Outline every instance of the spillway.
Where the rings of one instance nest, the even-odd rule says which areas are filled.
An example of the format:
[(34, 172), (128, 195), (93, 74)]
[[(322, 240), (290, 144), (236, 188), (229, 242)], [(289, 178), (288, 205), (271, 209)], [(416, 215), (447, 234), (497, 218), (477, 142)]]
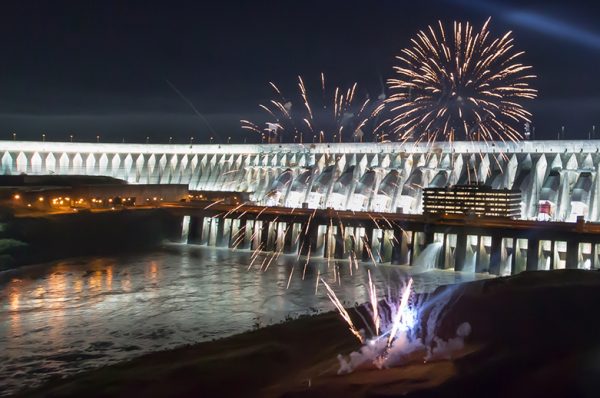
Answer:
[(419, 214), (422, 208), (421, 197), (423, 188), (481, 181), (496, 188), (516, 188), (522, 191), (522, 218), (561, 221), (575, 221), (579, 216), (589, 221), (599, 221), (598, 202), (600, 191), (596, 178), (600, 164), (600, 140), (571, 141), (526, 141), (518, 143), (482, 143), (460, 142), (429, 145), (419, 143), (367, 143), (223, 145), (127, 144), (0, 141), (0, 173), (5, 174), (34, 174), (102, 175), (120, 178), (132, 183), (188, 184), (191, 190), (239, 191), (249, 193), (253, 201), (260, 204), (294, 207), (352, 209), (357, 210)]

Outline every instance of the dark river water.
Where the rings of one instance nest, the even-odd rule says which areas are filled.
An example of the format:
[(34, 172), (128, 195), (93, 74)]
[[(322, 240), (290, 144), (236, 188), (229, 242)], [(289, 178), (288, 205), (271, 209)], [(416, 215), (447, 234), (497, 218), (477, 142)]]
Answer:
[(81, 371), (122, 361), (146, 353), (227, 336), (283, 320), (287, 317), (333, 309), (323, 286), (316, 286), (318, 274), (334, 286), (338, 297), (347, 304), (367, 301), (366, 281), (369, 268), (379, 288), (383, 288), (390, 276), (413, 274), (415, 291), (430, 291), (438, 286), (484, 277), (471, 274), (437, 270), (419, 273), (406, 267), (361, 265), (350, 274), (349, 262), (339, 262), (336, 281), (332, 270), (337, 264), (323, 260), (311, 260), (304, 272), (304, 259), (292, 255), (275, 258), (265, 272), (258, 270), (261, 264), (267, 264), (272, 256), (268, 253), (260, 253), (250, 268), (252, 252), (181, 245), (172, 245), (163, 250), (141, 254), (110, 257), (87, 257), (37, 265), (0, 273), (0, 395), (9, 395), (23, 388), (36, 385), (51, 377), (65, 377)]

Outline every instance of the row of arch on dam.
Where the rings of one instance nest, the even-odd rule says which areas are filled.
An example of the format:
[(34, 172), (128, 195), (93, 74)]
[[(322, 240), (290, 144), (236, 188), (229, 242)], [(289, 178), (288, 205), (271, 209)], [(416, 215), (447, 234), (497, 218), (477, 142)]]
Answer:
[(593, 269), (600, 268), (600, 235), (581, 236), (550, 231), (529, 234), (525, 231), (505, 231), (498, 229), (476, 229), (439, 227), (434, 225), (422, 224), (401, 228), (384, 224), (359, 226), (345, 225), (332, 220), (316, 222), (279, 221), (275, 219), (248, 219), (237, 217), (204, 216), (188, 215), (183, 218), (182, 241), (187, 243), (235, 249), (255, 250), (286, 254), (294, 254), (333, 259), (409, 265), (427, 270), (432, 269), (453, 269), (457, 271), (509, 275), (528, 270), (545, 270), (569, 268)]
[(295, 207), (349, 209), (360, 211), (403, 212), (409, 214), (419, 214), (422, 209), (421, 197), (423, 188), (478, 182), (497, 188), (519, 189), (522, 193), (522, 217), (529, 219), (574, 221), (579, 215), (590, 221), (599, 221), (598, 202), (600, 187), (597, 180), (600, 157), (597, 146), (579, 142), (551, 143), (546, 142), (514, 144), (501, 150), (492, 146), (472, 148), (467, 145), (445, 146), (429, 151), (417, 146), (408, 148), (397, 145), (346, 144), (318, 145), (311, 149), (295, 145), (245, 146), (229, 151), (227, 147), (215, 149), (210, 146), (188, 146), (93, 144), (23, 143), (10, 146), (11, 141), (0, 144), (0, 173), (5, 174), (76, 174), (113, 176), (134, 183), (188, 184), (191, 190), (207, 190), (248, 192), (255, 202), (268, 205)]

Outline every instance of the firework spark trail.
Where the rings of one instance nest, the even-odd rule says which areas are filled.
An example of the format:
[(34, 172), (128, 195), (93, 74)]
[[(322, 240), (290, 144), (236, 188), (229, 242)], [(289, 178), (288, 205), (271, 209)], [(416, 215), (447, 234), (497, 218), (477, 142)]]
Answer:
[(292, 276), (294, 272), (295, 267), (295, 263), (292, 267), (287, 283), (286, 288), (286, 290), (290, 288), (289, 287), (291, 282)]
[(529, 87), (529, 81), (536, 77), (528, 72), (532, 68), (523, 64), (517, 60), (524, 52), (513, 52), (514, 44), (511, 31), (493, 41), (490, 37), (488, 18), (480, 32), (474, 33), (472, 25), (454, 22), (452, 35), (447, 35), (444, 27), (440, 21), (437, 28), (429, 26), (427, 31), (421, 31), (411, 41), (412, 47), (404, 49), (398, 57), (399, 65), (395, 67), (396, 77), (388, 80), (391, 95), (385, 102), (393, 116), (389, 124), (402, 142), (417, 133), (416, 141), (427, 140), (429, 145), (438, 140), (456, 141), (457, 134), (463, 139), (470, 141), (510, 141), (515, 142), (521, 139), (521, 135), (514, 126), (530, 121), (531, 114), (520, 104), (524, 100), (529, 100), (537, 97), (537, 90)]
[(381, 320), (379, 314), (378, 308), (379, 304), (378, 302), (376, 290), (373, 284), (370, 270), (367, 270), (368, 278), (369, 295), (372, 311), (372, 317), (374, 322), (375, 330), (375, 334), (379, 336)]
[[(342, 317), (348, 325), (350, 330), (357, 338), (361, 343), (365, 343), (364, 337), (362, 335), (357, 329), (354, 324), (349, 314), (342, 304), (333, 290), (321, 277), (320, 280), (326, 288), (328, 297), (334, 305)], [(316, 280), (319, 281), (319, 278)]]
[(233, 213), (238, 210), (242, 207), (246, 205), (248, 203), (246, 202), (243, 203), (239, 205), (234, 208), (233, 208), (226, 213), (225, 212), (224, 218), (225, 218), (232, 213)]
[(245, 236), (246, 229), (246, 225), (245, 225), (241, 227), (237, 231), (232, 238), (233, 242), (232, 247), (233, 250), (235, 250), (243, 240)]
[(315, 295), (319, 294), (318, 293), (318, 288), (320, 277), (320, 269), (317, 269), (317, 276), (315, 286)]
[(211, 203), (205, 207), (204, 208), (205, 210), (219, 203), (224, 201), (224, 199), (221, 199)]
[(308, 263), (309, 264), (311, 249), (311, 245), (309, 244), (307, 256), (306, 261), (304, 265), (303, 273), (302, 276), (302, 280), (306, 279), (305, 278), (305, 275), (307, 267)]
[[(319, 137), (319, 142), (343, 142), (343, 133), (355, 135), (368, 125), (370, 120), (377, 116), (377, 113), (369, 109), (370, 99), (359, 100), (357, 82), (347, 88), (335, 87), (331, 94), (326, 86), (325, 73), (320, 73), (320, 96), (315, 98), (311, 94), (302, 76), (297, 76), (297, 96), (292, 100), (286, 99), (279, 88), (273, 82), (269, 82), (276, 98), (263, 104), (259, 104), (259, 108), (266, 112), (269, 119), (263, 128), (257, 123), (244, 119), (240, 120), (242, 129), (259, 134), (263, 139), (267, 138), (269, 142), (283, 142), (284, 137), (287, 141), (298, 141), (303, 144), (304, 138)], [(294, 103), (302, 105), (295, 108)]]

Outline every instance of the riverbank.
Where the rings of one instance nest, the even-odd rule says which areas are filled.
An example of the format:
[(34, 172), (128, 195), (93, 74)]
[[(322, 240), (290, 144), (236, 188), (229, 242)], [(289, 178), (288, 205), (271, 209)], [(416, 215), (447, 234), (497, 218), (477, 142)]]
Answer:
[(162, 209), (148, 208), (146, 209), (122, 209), (113, 211), (91, 212), (81, 212), (19, 216), (7, 216), (3, 222), (2, 237), (10, 246), (0, 256), (0, 270), (38, 263), (73, 257), (114, 254), (155, 248), (165, 240), (175, 240), (181, 232), (181, 220)]
[(357, 343), (337, 314), (331, 313), (304, 318), (215, 341), (147, 355), (126, 363), (103, 368), (65, 380), (55, 380), (37, 390), (22, 395), (31, 397), (112, 396), (178, 396), (361, 397), (404, 395), (411, 397), (450, 396), (524, 397), (537, 396), (555, 397), (594, 396), (600, 387), (600, 368), (597, 364), (600, 353), (600, 321), (594, 305), (600, 300), (600, 272), (579, 270), (525, 272), (515, 276), (467, 283), (438, 289), (434, 296), (450, 291), (448, 302), (454, 303), (441, 315), (436, 332), (441, 337), (451, 337), (459, 323), (470, 322), (473, 331), (467, 340), (465, 349), (456, 353), (453, 359), (427, 363), (417, 358), (406, 366), (383, 370), (363, 369), (344, 376), (336, 375), (338, 367), (336, 355), (356, 350)]

